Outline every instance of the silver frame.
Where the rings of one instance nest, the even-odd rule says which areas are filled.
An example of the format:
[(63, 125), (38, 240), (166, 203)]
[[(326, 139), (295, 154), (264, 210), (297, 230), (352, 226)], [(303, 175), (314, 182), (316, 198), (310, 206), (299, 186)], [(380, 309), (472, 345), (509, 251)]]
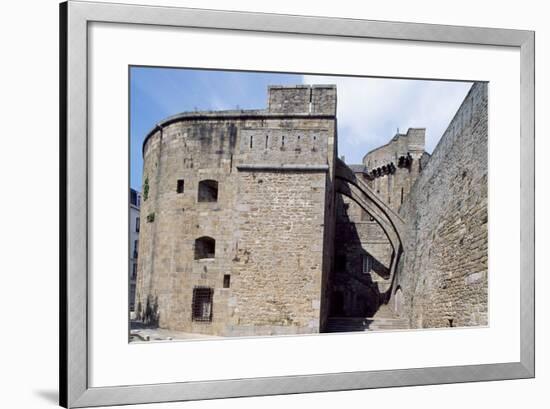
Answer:
[[(534, 377), (535, 369), (534, 324), (534, 180), (534, 67), (535, 33), (531, 31), (317, 17), (205, 10), (180, 8), (69, 1), (60, 5), (60, 130), (60, 193), (60, 311), (60, 405), (67, 407), (81, 407), (284, 394), (361, 389), (369, 388), (528, 378)], [(87, 231), (88, 188), (87, 140), (87, 27), (89, 22), (104, 22), (219, 29), (279, 33), (291, 33), (326, 36), (387, 39), (519, 47), (521, 60), (520, 93), (521, 148), (520, 153), (521, 187), (520, 299), (521, 305), (520, 342), (521, 354), (520, 361), (494, 364), (341, 373), (212, 381), (102, 387), (91, 388), (88, 384), (87, 281), (88, 268)]]

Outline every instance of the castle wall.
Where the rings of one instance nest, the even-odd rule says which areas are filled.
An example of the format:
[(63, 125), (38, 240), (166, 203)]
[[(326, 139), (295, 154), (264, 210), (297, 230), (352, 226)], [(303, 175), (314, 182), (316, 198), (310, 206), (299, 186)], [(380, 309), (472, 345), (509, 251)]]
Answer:
[[(334, 239), (333, 195), (331, 183), (336, 145), (335, 117), (327, 112), (335, 112), (335, 97), (327, 87), (318, 89), (331, 101), (320, 101), (327, 111), (319, 114), (309, 112), (309, 96), (306, 107), (295, 108), (291, 116), (281, 112), (247, 111), (187, 113), (168, 120), (149, 136), (144, 145), (142, 220), (138, 268), (137, 301), (140, 317), (151, 317), (160, 327), (189, 332), (220, 335), (261, 335), (318, 332), (323, 320), (320, 306), (331, 260), (330, 249)], [(212, 320), (193, 320), (194, 291), (198, 286), (212, 290), (212, 304), (206, 307)], [(198, 202), (199, 181), (213, 180), (218, 183), (218, 201)], [(196, 260), (196, 238), (207, 237), (215, 240), (215, 255)], [(301, 88), (288, 88), (290, 101)], [(178, 180), (183, 180), (183, 192), (177, 192)]]
[(291, 172), (253, 171), (239, 173), (238, 215), (239, 237), (236, 243), (236, 254), (232, 269), (235, 280), (231, 302), (235, 322), (229, 332), (240, 335), (261, 334), (310, 333), (319, 332), (323, 257), (323, 243), (326, 172)]
[[(336, 246), (335, 253), (337, 260), (331, 282), (331, 290), (333, 294), (334, 305), (331, 312), (333, 316), (361, 317), (372, 316), (379, 307), (380, 299), (380, 293), (387, 290), (389, 270), (392, 254), (392, 247), (385, 233), (379, 224), (353, 200), (343, 195), (337, 194), (337, 213), (335, 239)], [(365, 256), (370, 258), (370, 266), (365, 266)], [(343, 301), (343, 305), (337, 305), (340, 296)]]
[[(165, 120), (149, 135), (144, 144), (144, 164), (136, 304), (138, 317), (164, 328), (196, 333), (231, 336), (314, 333), (328, 330), (327, 317), (373, 317), (386, 299), (384, 292), (394, 289), (389, 307), (408, 320), (411, 328), (480, 325), (487, 325), (487, 84), (475, 83), (431, 157), (424, 150), (425, 129), (409, 129), (406, 134), (397, 134), (389, 143), (366, 154), (362, 164), (349, 167), (403, 218), (408, 227), (402, 239), (405, 247), (394, 281), (389, 275), (393, 249), (382, 227), (352, 199), (334, 192), (336, 145), (336, 89), (331, 86), (270, 87), (267, 110), (259, 110), (185, 113)], [(201, 186), (208, 186), (206, 197), (216, 197), (209, 189), (217, 184), (217, 200), (199, 201)], [(208, 303), (195, 303), (200, 298), (210, 297)]]
[(398, 273), (398, 292), (391, 300), (392, 305), (403, 317), (410, 317), (411, 328), (430, 328), (434, 327), (487, 325), (488, 278), (487, 273), (487, 217), (487, 161), (488, 143), (487, 83), (475, 83), (444, 134), (425, 168), (416, 181), (407, 199), (401, 207), (400, 213), (410, 225), (405, 254)]
[[(355, 202), (344, 195), (339, 194), (337, 198), (339, 208), (337, 212), (335, 253), (337, 262), (330, 286), (335, 306), (330, 313), (334, 316), (359, 317), (371, 317), (376, 313), (383, 299), (383, 294), (391, 287), (390, 267), (393, 254), (393, 247), (381, 226)], [(423, 165), (429, 156), (424, 150), (425, 128), (409, 128), (406, 134), (397, 134), (386, 144), (367, 153), (363, 159), (363, 166), (351, 165), (358, 177), (365, 181), (383, 201), (396, 211), (407, 197), (412, 186), (422, 170), (421, 160), (424, 159)]]

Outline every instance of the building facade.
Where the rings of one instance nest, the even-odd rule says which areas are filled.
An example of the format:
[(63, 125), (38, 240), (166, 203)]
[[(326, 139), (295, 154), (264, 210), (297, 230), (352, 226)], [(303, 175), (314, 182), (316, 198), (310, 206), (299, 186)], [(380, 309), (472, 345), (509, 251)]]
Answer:
[(140, 216), (141, 194), (137, 191), (133, 189), (130, 189), (129, 196), (129, 306), (130, 312), (134, 312), (135, 306), (135, 298), (137, 275), (139, 242), (140, 222)]
[(186, 332), (230, 336), (315, 333), (332, 331), (487, 325), (487, 83), (475, 83), (431, 156), (425, 150), (425, 129), (416, 127), (395, 135), (388, 143), (366, 154), (361, 165), (347, 165), (337, 158), (336, 87), (331, 85), (269, 86), (266, 110), (187, 112), (165, 119), (149, 132), (143, 144), (144, 163), (136, 302), (136, 317), (146, 324)]

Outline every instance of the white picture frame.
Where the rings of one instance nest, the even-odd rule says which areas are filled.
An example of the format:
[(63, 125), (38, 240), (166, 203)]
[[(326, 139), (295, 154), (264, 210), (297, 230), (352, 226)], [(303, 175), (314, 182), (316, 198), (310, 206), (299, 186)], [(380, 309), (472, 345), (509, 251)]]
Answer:
[[(60, 263), (61, 331), (60, 402), (64, 407), (78, 407), (297, 393), (412, 385), (523, 378), (534, 377), (534, 32), (526, 31), (310, 17), (200, 10), (166, 7), (71, 2), (61, 4), (61, 76), (62, 80), (61, 173), (61, 258)], [(88, 250), (89, 200), (89, 159), (88, 62), (89, 49), (88, 26), (94, 22), (119, 23), (139, 25), (180, 27), (272, 33), (289, 33), (362, 39), (408, 40), (439, 43), (483, 45), (514, 47), (520, 50), (521, 72), (520, 97), (521, 149), (520, 153), (521, 183), (520, 307), (520, 357), (519, 361), (477, 365), (429, 367), (399, 370), (361, 371), (307, 375), (262, 377), (213, 381), (200, 381), (101, 387), (93, 387), (89, 381), (89, 254)]]

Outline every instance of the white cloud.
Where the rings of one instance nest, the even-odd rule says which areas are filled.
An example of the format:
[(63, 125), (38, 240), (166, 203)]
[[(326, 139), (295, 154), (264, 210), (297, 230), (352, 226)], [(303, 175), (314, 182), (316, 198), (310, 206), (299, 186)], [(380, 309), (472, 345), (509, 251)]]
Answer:
[(410, 127), (426, 127), (426, 150), (431, 153), (469, 90), (472, 83), (369, 78), (333, 77), (304, 76), (303, 81), (307, 84), (321, 83), (328, 84), (336, 84), (338, 92), (338, 118), (339, 156), (345, 155), (347, 163), (361, 163), (362, 158), (368, 151), (388, 142), (395, 135), (397, 128), (403, 133)]

